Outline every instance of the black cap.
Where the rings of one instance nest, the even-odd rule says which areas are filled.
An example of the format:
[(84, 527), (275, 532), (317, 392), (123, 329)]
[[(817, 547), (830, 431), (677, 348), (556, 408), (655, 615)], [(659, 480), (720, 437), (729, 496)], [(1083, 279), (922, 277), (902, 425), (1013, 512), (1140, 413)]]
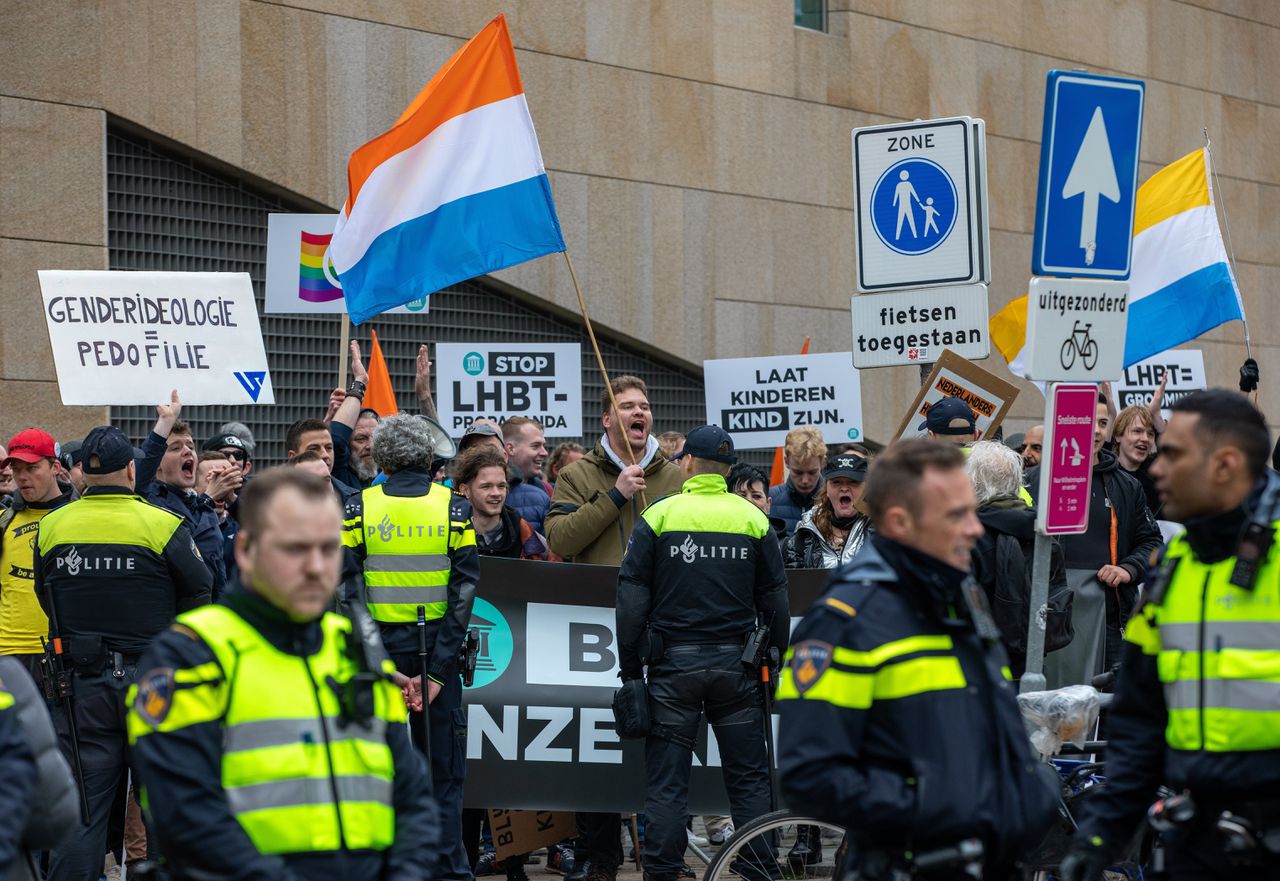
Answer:
[(686, 436), (682, 451), (672, 458), (677, 460), (687, 455), (691, 455), (696, 458), (719, 462), (731, 465), (737, 462), (732, 439), (730, 435), (717, 425), (704, 425), (693, 429)]
[[(95, 475), (109, 474), (120, 470), (134, 460), (135, 449), (123, 432), (113, 426), (100, 426), (91, 430), (84, 440), (81, 448), (82, 466), (84, 473)], [(90, 463), (95, 456), (100, 460), (98, 466), (94, 467)]]
[(829, 459), (823, 471), (823, 478), (827, 480), (834, 478), (847, 478), (857, 482), (865, 481), (869, 462), (865, 458), (852, 454), (843, 454)]
[(243, 451), (246, 457), (251, 458), (251, 453), (244, 441), (235, 434), (226, 433), (213, 436), (206, 440), (201, 447), (203, 452), (220, 451), (228, 447)]
[(500, 431), (492, 425), (486, 422), (473, 422), (465, 431), (462, 436), (458, 446), (461, 448), (469, 443), (473, 438), (490, 437), (496, 438), (502, 441), (502, 435)]
[[(926, 419), (918, 425), (918, 430), (926, 430), (936, 434), (953, 436), (971, 434), (976, 430), (976, 420), (972, 410), (963, 400), (953, 397), (946, 397), (931, 406), (927, 412)], [(951, 422), (957, 419), (965, 419), (968, 426), (952, 427)]]

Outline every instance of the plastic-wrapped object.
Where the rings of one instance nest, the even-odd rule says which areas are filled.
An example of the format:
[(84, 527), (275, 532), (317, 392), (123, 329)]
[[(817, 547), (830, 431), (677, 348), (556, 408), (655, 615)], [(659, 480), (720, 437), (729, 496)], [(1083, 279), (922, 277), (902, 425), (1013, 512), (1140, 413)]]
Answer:
[(1046, 759), (1058, 753), (1064, 743), (1069, 742), (1082, 747), (1098, 718), (1100, 706), (1099, 693), (1089, 685), (1077, 685), (1050, 691), (1038, 691), (1018, 695), (1018, 704), (1034, 747)]

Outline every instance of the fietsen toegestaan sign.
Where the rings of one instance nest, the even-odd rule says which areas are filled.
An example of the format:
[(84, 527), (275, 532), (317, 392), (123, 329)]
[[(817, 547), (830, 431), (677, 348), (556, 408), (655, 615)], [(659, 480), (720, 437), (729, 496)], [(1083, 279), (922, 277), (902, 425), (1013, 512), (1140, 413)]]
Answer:
[(542, 423), (547, 437), (578, 437), (582, 435), (581, 344), (501, 343), (438, 343), (436, 351), (437, 392), (436, 399), (439, 421), (456, 438), (477, 418), (490, 418), (502, 423), (514, 416), (530, 417)]
[(990, 439), (1012, 405), (1018, 394), (1017, 387), (950, 351), (944, 351), (936, 363), (927, 381), (922, 387), (897, 432), (898, 439), (926, 437), (928, 433), (918, 427), (926, 419), (929, 407), (946, 397), (956, 397), (965, 401), (973, 412), (980, 439)]
[(707, 423), (719, 425), (731, 434), (738, 449), (753, 449), (775, 447), (782, 444), (788, 431), (801, 425), (813, 425), (822, 431), (825, 442), (862, 441), (863, 435), (859, 373), (852, 366), (850, 352), (724, 359), (704, 361), (704, 371)]
[[(329, 246), (338, 214), (296, 214), (274, 213), (268, 215), (267, 260), (265, 283), (264, 314), (289, 313), (328, 314), (346, 314), (346, 306), (340, 281), (329, 257)], [(429, 311), (428, 297), (424, 296), (401, 306), (386, 310), (386, 314), (424, 314)]]
[(274, 396), (249, 274), (240, 273), (93, 271), (42, 270), (38, 273), (62, 402), (67, 405), (141, 405), (168, 400), (171, 390), (179, 389), (185, 403), (201, 405), (224, 404), (274, 404)]
[(926, 364), (936, 362), (944, 350), (949, 349), (967, 360), (983, 360), (990, 355), (987, 285), (977, 284), (878, 294), (861, 294), (851, 298), (853, 364), (860, 369), (909, 364)]
[(1127, 322), (1128, 283), (1122, 281), (1036, 277), (1031, 279), (1029, 290), (1026, 341), (1026, 378), (1039, 381), (1099, 381), (1119, 379), (1122, 375)]
[(1123, 375), (1113, 386), (1115, 402), (1119, 410), (1132, 405), (1148, 408), (1163, 377), (1168, 375), (1162, 400), (1162, 416), (1168, 420), (1171, 406), (1193, 392), (1207, 388), (1203, 351), (1196, 349), (1172, 349), (1148, 358), (1124, 368)]

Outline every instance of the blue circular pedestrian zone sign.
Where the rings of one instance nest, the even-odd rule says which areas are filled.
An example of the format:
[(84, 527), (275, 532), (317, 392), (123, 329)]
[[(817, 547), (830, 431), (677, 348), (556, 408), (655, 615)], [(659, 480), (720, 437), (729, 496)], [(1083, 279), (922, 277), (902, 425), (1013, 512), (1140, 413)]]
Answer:
[(935, 162), (921, 158), (909, 158), (891, 165), (881, 176), (872, 192), (871, 209), (872, 224), (879, 239), (890, 249), (900, 254), (911, 256), (921, 255), (932, 251), (945, 241), (953, 229), (957, 218), (958, 197), (955, 185), (945, 170)]

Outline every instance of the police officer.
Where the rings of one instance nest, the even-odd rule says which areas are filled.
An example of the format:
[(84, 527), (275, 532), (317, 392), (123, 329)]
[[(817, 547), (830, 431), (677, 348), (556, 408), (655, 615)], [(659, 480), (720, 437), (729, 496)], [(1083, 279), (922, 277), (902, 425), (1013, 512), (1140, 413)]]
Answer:
[(645, 743), (646, 779), (646, 832), (643, 856), (646, 879), (675, 881), (681, 871), (687, 840), (685, 824), (692, 751), (703, 711), (716, 732), (735, 826), (739, 828), (772, 808), (762, 700), (756, 671), (744, 666), (744, 646), (761, 621), (767, 628), (767, 642), (782, 655), (790, 625), (786, 577), (777, 538), (766, 516), (746, 499), (728, 492), (725, 476), (736, 459), (732, 438), (717, 425), (703, 425), (689, 432), (678, 461), (684, 481), (681, 493), (653, 502), (635, 526), (619, 575), (616, 611), (622, 679), (639, 679), (647, 662), (652, 727)]
[[(82, 443), (85, 496), (47, 514), (40, 522), (35, 561), (35, 591), (50, 622), (51, 635), (60, 638), (67, 664), (75, 666), (71, 702), (89, 827), (51, 854), (50, 881), (91, 881), (100, 877), (111, 809), (125, 769), (124, 695), (136, 676), (138, 657), (177, 614), (210, 601), (212, 577), (179, 517), (134, 495), (135, 466), (133, 446), (117, 428), (106, 426), (93, 429)], [(70, 720), (64, 703), (55, 717), (63, 752), (76, 767)]]
[(24, 849), (23, 835), (32, 809), (32, 799), (38, 774), (35, 759), (20, 724), (14, 697), (0, 680), (0, 780), (4, 781), (0, 789), (0, 878), (9, 878), (11, 870), (15, 878), (35, 877), (23, 873), (30, 858)]
[(241, 496), (241, 527), (234, 545), (240, 576), (219, 604), (186, 612), (156, 640), (143, 659), (144, 672), (130, 696), (129, 734), (159, 850), (171, 874), (178, 879), (334, 879), (338, 881), (406, 881), (430, 877), (438, 829), (425, 778), (425, 764), (409, 742), (404, 699), (390, 680), (393, 670), (367, 617), (325, 613), (339, 582), (343, 558), (340, 509), (326, 480), (296, 469), (275, 468), (256, 477)]
[[(465, 769), (465, 719), (457, 657), (468, 627), (480, 569), (468, 502), (433, 481), (429, 469), (435, 444), (428, 424), (416, 416), (401, 414), (384, 419), (373, 431), (373, 460), (388, 476), (386, 483), (366, 488), (349, 499), (345, 509), (344, 544), (349, 548), (346, 593), (364, 597), (397, 670), (410, 676), (420, 676), (418, 608), (425, 609), (428, 661), (424, 679), (428, 710), (432, 782), (440, 813), (442, 847), (439, 866), (433, 877), (447, 881), (467, 881), (472, 875), (461, 830), (462, 792)], [(410, 713), (417, 743), (421, 743), (423, 713)]]
[(1006, 878), (1023, 851), (1035, 846), (1056, 813), (1056, 776), (1034, 758), (1018, 709), (998, 631), (968, 570), (972, 548), (982, 531), (961, 448), (938, 441), (921, 439), (896, 442), (872, 464), (863, 493), (875, 531), (856, 558), (834, 573), (829, 589), (797, 627), (779, 686), (780, 733), (779, 764), (786, 801), (796, 811), (845, 827), (854, 838), (855, 868), (867, 879), (890, 878), (896, 870), (912, 871), (910, 853), (942, 856), (955, 847), (954, 856), (935, 878), (966, 878), (979, 866), (981, 878)]
[(1128, 624), (1116, 695), (1108, 721), (1107, 787), (1095, 798), (1086, 800), (1074, 851), (1063, 864), (1059, 876), (1070, 881), (1093, 881), (1128, 842), (1163, 782), (1182, 795), (1180, 809), (1166, 811), (1164, 819), (1177, 827), (1165, 836), (1170, 879), (1280, 878), (1280, 635), (1280, 553), (1274, 538), (1280, 523), (1280, 477), (1265, 468), (1270, 447), (1265, 420), (1244, 396), (1220, 388), (1191, 394), (1175, 404), (1151, 472), (1164, 504), (1163, 515), (1185, 524), (1147, 578), (1146, 602)]

